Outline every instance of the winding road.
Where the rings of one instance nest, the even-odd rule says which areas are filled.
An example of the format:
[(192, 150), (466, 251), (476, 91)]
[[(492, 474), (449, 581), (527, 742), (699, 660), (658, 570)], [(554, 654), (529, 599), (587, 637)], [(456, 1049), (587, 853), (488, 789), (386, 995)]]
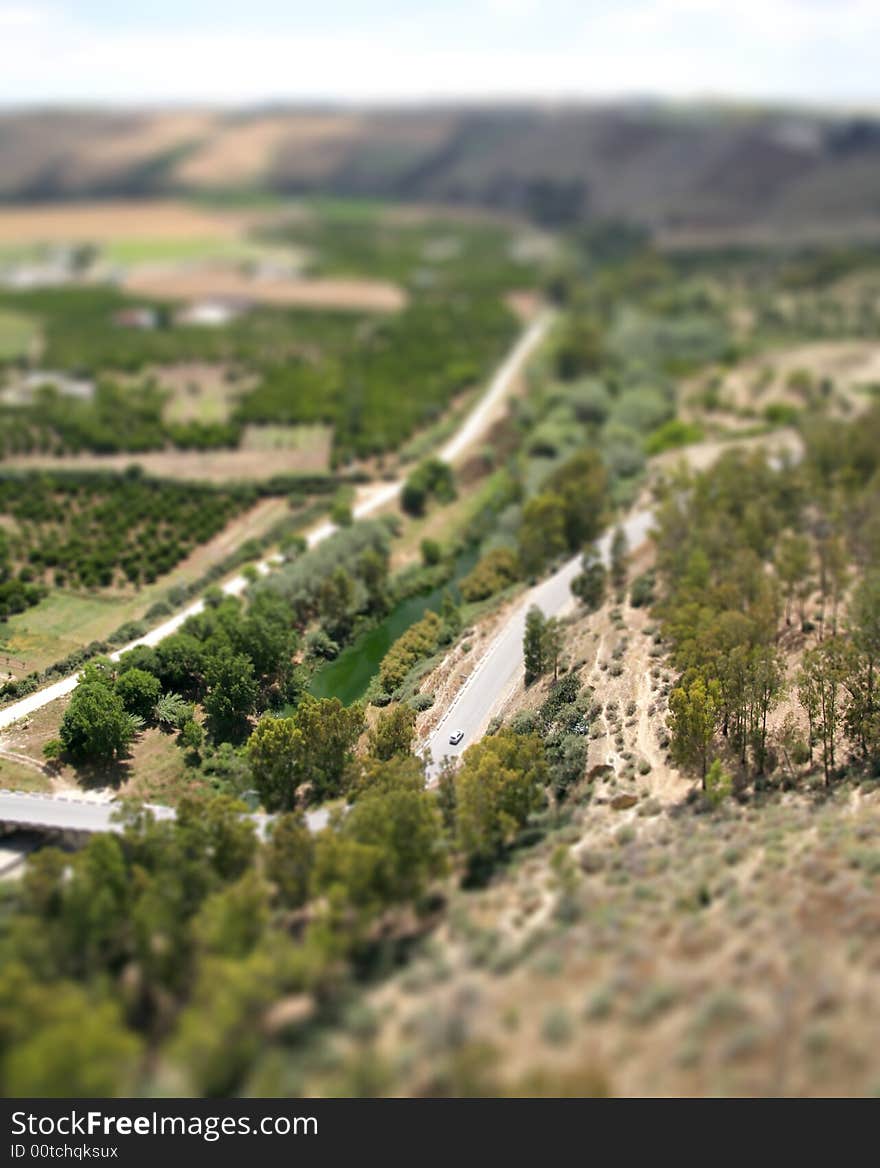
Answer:
[[(550, 577), (534, 586), (525, 596), (485, 651), (481, 659), (428, 739), (425, 753), (430, 755), (427, 771), (429, 781), (438, 775), (444, 758), (455, 758), (482, 735), (492, 717), (501, 710), (507, 698), (523, 676), (523, 640), (527, 610), (534, 604), (548, 617), (561, 617), (574, 608), (576, 602), (571, 590), (571, 582), (580, 571), (581, 559), (579, 554), (567, 562)], [(630, 549), (635, 550), (647, 537), (654, 517), (650, 510), (640, 510), (630, 514), (622, 523)], [(610, 550), (613, 533), (610, 528), (596, 543), (596, 549), (607, 567), (610, 562)], [(449, 743), (450, 734), (458, 730), (463, 731), (463, 738), (456, 746)]]

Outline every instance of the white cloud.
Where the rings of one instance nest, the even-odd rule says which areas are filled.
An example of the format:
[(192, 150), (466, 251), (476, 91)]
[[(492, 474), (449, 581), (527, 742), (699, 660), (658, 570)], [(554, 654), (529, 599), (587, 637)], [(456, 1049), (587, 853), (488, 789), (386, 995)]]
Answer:
[(844, 0), (834, 5), (793, 0), (741, 0), (735, 5), (706, 0), (614, 0), (574, 6), (551, 0), (482, 0), (497, 14), (517, 17), (503, 24), (505, 39), (493, 34), (491, 19), (482, 33), (450, 23), (428, 43), (416, 24), (375, 21), (303, 35), (254, 29), (242, 32), (207, 26), (171, 30), (154, 26), (96, 28), (71, 9), (0, 1), (0, 101), (19, 104), (46, 101), (208, 101), (231, 103), (270, 99), (377, 100), (448, 98), (615, 96), (632, 92), (684, 97), (710, 93), (762, 97), (868, 100), (880, 96), (874, 61), (880, 29), (880, 6), (873, 0)]

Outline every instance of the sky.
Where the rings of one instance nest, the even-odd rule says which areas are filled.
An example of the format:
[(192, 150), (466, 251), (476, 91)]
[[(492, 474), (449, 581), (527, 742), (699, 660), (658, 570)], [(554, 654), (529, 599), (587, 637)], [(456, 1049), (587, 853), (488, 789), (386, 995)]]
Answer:
[(271, 101), (353, 103), (531, 99), (564, 100), (640, 96), (676, 99), (719, 98), (880, 108), (880, 0), (413, 0), (148, 0), (0, 0), (0, 104), (7, 106), (54, 104), (257, 104)]

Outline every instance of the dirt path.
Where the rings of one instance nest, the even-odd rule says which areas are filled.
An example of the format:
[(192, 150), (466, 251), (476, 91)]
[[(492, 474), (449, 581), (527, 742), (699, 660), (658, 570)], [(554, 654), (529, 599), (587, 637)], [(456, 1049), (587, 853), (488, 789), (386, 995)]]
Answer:
[(39, 763), (28, 755), (15, 751), (7, 749), (3, 746), (2, 740), (0, 740), (0, 757), (23, 766), (49, 778), (53, 778), (53, 773), (47, 765)]

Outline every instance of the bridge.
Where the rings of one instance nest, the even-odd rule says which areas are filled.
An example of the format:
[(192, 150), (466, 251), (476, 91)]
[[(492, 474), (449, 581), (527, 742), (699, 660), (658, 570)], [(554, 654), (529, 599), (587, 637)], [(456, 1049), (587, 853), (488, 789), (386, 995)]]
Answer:
[[(121, 833), (125, 826), (120, 817), (121, 805), (113, 802), (101, 802), (63, 795), (57, 796), (6, 790), (0, 790), (0, 832), (32, 831), (71, 843), (81, 843), (94, 834), (105, 832)], [(313, 832), (321, 830), (329, 820), (328, 808), (318, 808), (305, 815), (306, 823)], [(143, 809), (151, 812), (157, 820), (175, 819), (175, 808), (156, 804), (144, 804)], [(261, 837), (265, 835), (267, 826), (273, 817), (262, 813), (249, 815)]]

